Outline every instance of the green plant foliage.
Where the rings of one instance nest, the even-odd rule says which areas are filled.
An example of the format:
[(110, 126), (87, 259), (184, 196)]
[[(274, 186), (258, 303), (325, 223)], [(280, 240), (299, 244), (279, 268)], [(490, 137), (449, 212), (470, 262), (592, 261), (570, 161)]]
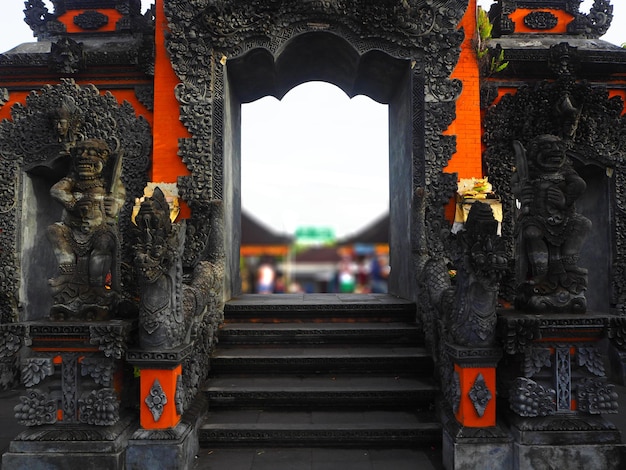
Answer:
[(493, 25), (489, 19), (487, 12), (479, 6), (477, 9), (477, 28), (478, 34), (476, 51), (478, 59), (481, 65), (481, 69), (486, 72), (487, 76), (503, 71), (510, 63), (504, 60), (504, 50), (500, 49), (496, 55), (492, 55), (489, 59), (490, 51), (486, 43), (492, 38)]

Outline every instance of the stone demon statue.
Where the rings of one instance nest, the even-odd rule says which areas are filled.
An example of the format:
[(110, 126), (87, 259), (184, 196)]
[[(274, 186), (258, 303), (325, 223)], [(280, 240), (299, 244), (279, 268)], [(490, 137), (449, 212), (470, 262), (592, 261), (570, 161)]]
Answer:
[(451, 282), (448, 267), (443, 259), (433, 258), (425, 265), (424, 276), (430, 297), (440, 316), (441, 324), (444, 328), (443, 339), (452, 344), (467, 347), (492, 347), (495, 340), (496, 310), (500, 281), (506, 270), (507, 262), (501, 238), (498, 234), (498, 223), (494, 218), (491, 208), (486, 204), (475, 202), (472, 206), (463, 230), (457, 233), (457, 253), (454, 262), (457, 271), (454, 284)]
[(135, 218), (134, 243), (135, 254), (134, 261), (140, 285), (139, 340), (141, 349), (150, 350), (172, 349), (189, 343), (195, 326), (201, 321), (215, 283), (219, 277), (213, 266), (207, 262), (200, 262), (195, 269), (192, 285), (183, 284), (182, 256), (185, 242), (185, 223), (172, 223), (170, 216), (170, 207), (162, 190), (156, 186), (152, 196), (144, 199)]
[(49, 281), (53, 297), (51, 319), (108, 319), (116, 306), (120, 287), (119, 270), (119, 236), (117, 216), (125, 200), (125, 190), (120, 178), (122, 153), (114, 154), (103, 139), (87, 139), (79, 142), (69, 149), (72, 160), (72, 167), (69, 174), (53, 185), (50, 191), (51, 196), (64, 206), (62, 220), (48, 227), (47, 234), (58, 262), (58, 275)]
[(587, 285), (587, 270), (577, 266), (581, 247), (591, 227), (591, 222), (575, 211), (575, 202), (586, 189), (586, 183), (576, 172), (566, 154), (566, 144), (561, 138), (551, 135), (540, 135), (532, 140), (526, 150), (519, 141), (514, 143), (517, 165), (513, 178), (512, 189), (521, 205), (516, 228), (523, 254), (520, 258), (520, 276), (522, 280), (516, 300), (516, 308), (537, 312), (556, 311), (584, 312), (587, 308), (584, 295)]
[(471, 208), (463, 230), (457, 234), (461, 251), (461, 256), (457, 263), (457, 277), (454, 305), (448, 312), (448, 329), (452, 340), (456, 345), (480, 347), (492, 346), (495, 340), (496, 310), (500, 281), (506, 269), (507, 259), (504, 253), (503, 242), (498, 234), (498, 224), (493, 215), (491, 208), (486, 204), (475, 202)]

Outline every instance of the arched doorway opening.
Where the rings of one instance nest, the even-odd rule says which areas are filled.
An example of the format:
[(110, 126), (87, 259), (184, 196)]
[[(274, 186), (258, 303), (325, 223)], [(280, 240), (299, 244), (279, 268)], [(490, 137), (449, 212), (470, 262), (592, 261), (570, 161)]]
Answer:
[(411, 299), (415, 280), (411, 258), (411, 234), (414, 134), (414, 89), (411, 70), (415, 64), (408, 60), (395, 58), (379, 50), (373, 49), (360, 53), (346, 40), (330, 32), (306, 32), (293, 38), (274, 54), (263, 48), (252, 49), (242, 56), (227, 59), (224, 92), (224, 201), (227, 217), (225, 224), (226, 233), (232, 234), (227, 247), (227, 273), (238, 273), (226, 281), (232, 294), (236, 294), (241, 284), (239, 276), (239, 263), (241, 200), (241, 106), (269, 95), (280, 99), (290, 90), (304, 82), (321, 81), (335, 85), (350, 97), (362, 94), (388, 107), (389, 204), (390, 224), (390, 262), (392, 269), (389, 281), (389, 292)]
[[(266, 97), (242, 106), (242, 179), (241, 194), (244, 223), (250, 217), (267, 227), (270, 232), (250, 233), (254, 225), (242, 223), (242, 292), (253, 292), (255, 273), (263, 258), (271, 260), (277, 275), (276, 292), (338, 292), (337, 267), (342, 255), (347, 258), (343, 264), (347, 271), (359, 266), (361, 274), (353, 290), (360, 292), (369, 292), (371, 283), (367, 272), (375, 261), (376, 249), (384, 254), (385, 248), (362, 239), (358, 246), (340, 247), (341, 241), (356, 234), (387, 215), (389, 210), (389, 166), (388, 107), (362, 95), (350, 99), (340, 88), (325, 82), (308, 82), (294, 88), (280, 101), (273, 97)], [(277, 234), (275, 243), (289, 238), (293, 240), (286, 255), (282, 255), (282, 247), (273, 245), (266, 237)], [(346, 272), (344, 276), (357, 277), (355, 272)]]

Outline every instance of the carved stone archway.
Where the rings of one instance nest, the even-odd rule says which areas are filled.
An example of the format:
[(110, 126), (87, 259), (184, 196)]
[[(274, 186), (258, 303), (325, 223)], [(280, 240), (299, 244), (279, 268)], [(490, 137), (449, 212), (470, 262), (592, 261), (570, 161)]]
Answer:
[[(442, 207), (456, 184), (456, 177), (442, 172), (454, 150), (454, 137), (441, 135), (454, 118), (455, 101), (461, 89), (460, 82), (448, 79), (458, 59), (463, 32), (456, 29), (467, 8), (467, 0), (357, 1), (332, 0), (297, 2), (274, 0), (256, 0), (248, 2), (165, 0), (165, 11), (171, 32), (167, 44), (173, 67), (181, 82), (176, 91), (181, 107), (181, 119), (193, 137), (180, 140), (179, 152), (192, 174), (179, 179), (180, 192), (193, 209), (185, 261), (190, 266), (202, 258), (211, 242), (207, 221), (210, 216), (209, 200), (222, 200), (225, 209), (226, 297), (238, 291), (240, 188), (240, 104), (267, 95), (281, 97), (292, 87), (309, 80), (325, 80), (338, 86), (351, 96), (361, 93), (389, 106), (390, 140), (390, 186), (392, 293), (414, 300), (417, 296), (415, 273), (424, 253), (420, 250), (426, 238), (431, 252), (439, 247), (439, 229), (444, 223)], [(414, 192), (422, 187), (428, 199), (426, 214), (413, 211)]]

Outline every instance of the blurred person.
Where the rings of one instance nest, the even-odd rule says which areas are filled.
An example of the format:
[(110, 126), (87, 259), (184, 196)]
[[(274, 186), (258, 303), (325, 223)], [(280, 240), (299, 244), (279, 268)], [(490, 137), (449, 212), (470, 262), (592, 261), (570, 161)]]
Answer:
[(390, 270), (389, 264), (386, 256), (381, 255), (372, 257), (370, 276), (371, 293), (388, 293), (388, 278)]
[(339, 289), (338, 289), (340, 293), (350, 293), (354, 292), (356, 285), (356, 278), (355, 274), (357, 270), (355, 264), (349, 256), (344, 256), (339, 263), (338, 268), (338, 279)]
[(257, 281), (256, 285), (257, 293), (262, 294), (269, 294), (273, 293), (274, 289), (275, 275), (275, 270), (270, 260), (266, 258), (262, 261), (261, 265), (257, 268)]
[(357, 263), (356, 284), (355, 292), (360, 293), (370, 293), (370, 282), (371, 266), (371, 262), (369, 257), (365, 255), (359, 255), (357, 259)]

